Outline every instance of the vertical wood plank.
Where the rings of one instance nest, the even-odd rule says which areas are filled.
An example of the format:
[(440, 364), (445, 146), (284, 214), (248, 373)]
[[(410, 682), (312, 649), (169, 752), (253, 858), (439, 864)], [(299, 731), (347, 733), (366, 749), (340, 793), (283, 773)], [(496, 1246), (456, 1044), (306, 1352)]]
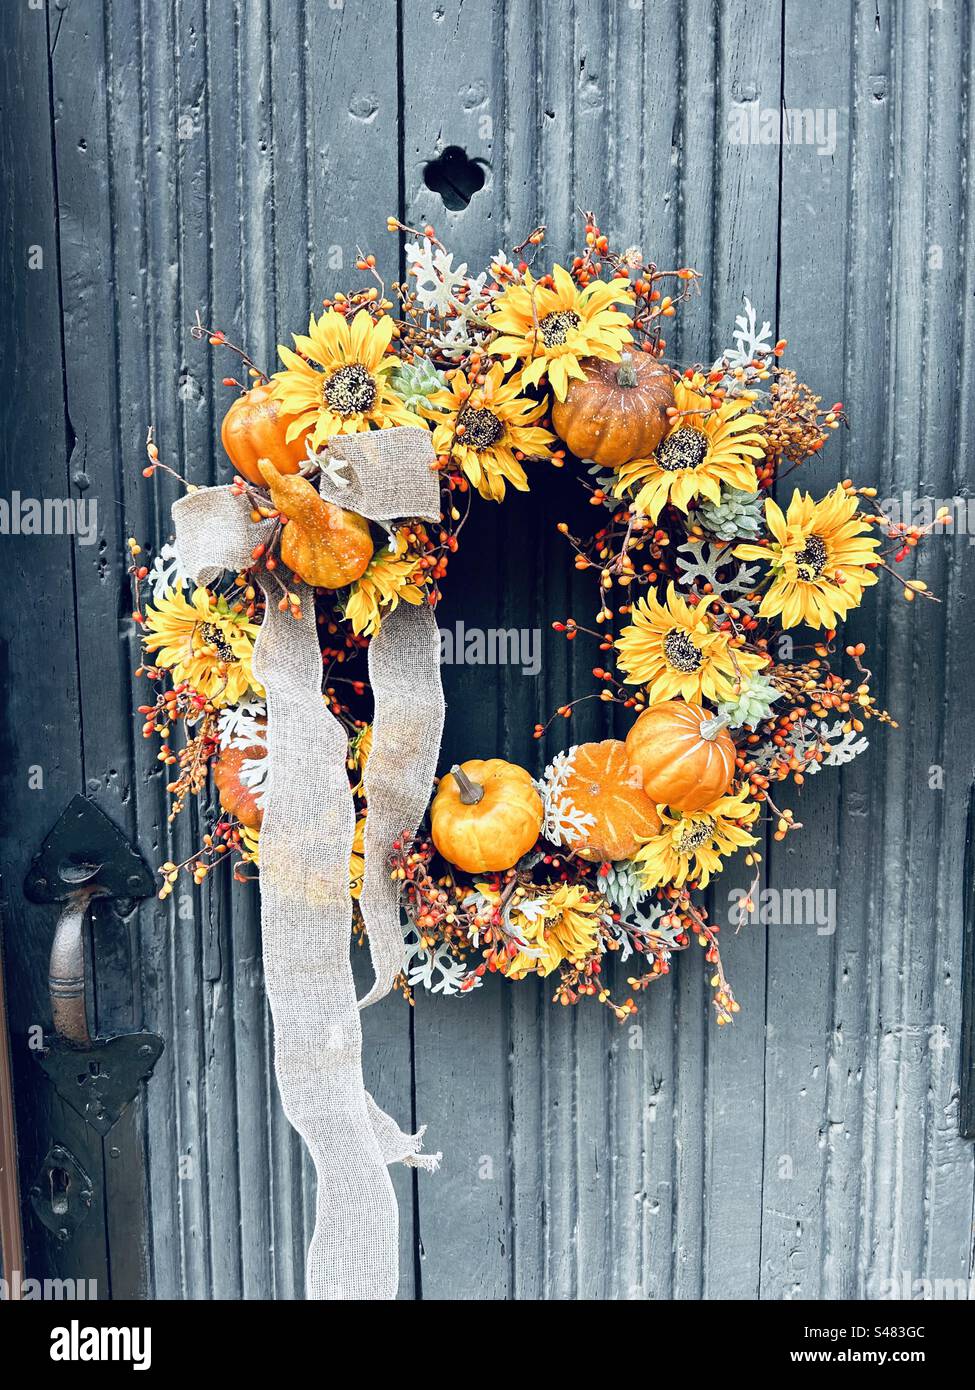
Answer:
[[(841, 841), (849, 824), (856, 831), (854, 791), (841, 797), (842, 777), (830, 769), (825, 776), (808, 777), (802, 789), (783, 783), (777, 805), (792, 807), (806, 829), (783, 844), (769, 843), (765, 878), (770, 889), (784, 895), (797, 889), (827, 911), (794, 921), (773, 920), (768, 929), (768, 973), (761, 1294), (771, 1299), (821, 1296), (824, 1165), (829, 1126), (827, 1098), (832, 1047), (837, 1044), (837, 1023), (832, 1019), (835, 959), (849, 951), (847, 921), (850, 909), (840, 868)], [(844, 398), (845, 320), (840, 299), (829, 287), (842, 286), (849, 261), (847, 246), (852, 159), (850, 71), (830, 56), (853, 47), (850, 7), (837, 4), (825, 24), (823, 14), (785, 3), (781, 167), (781, 260), (777, 332), (789, 340), (788, 362), (827, 404)], [(785, 507), (797, 486), (820, 498), (852, 470), (847, 461), (844, 434), (836, 432), (821, 455), (778, 486), (778, 501)]]
[[(665, 1298), (672, 1296), (677, 1186), (675, 1118), (679, 1060), (675, 1047), (674, 1014), (676, 998), (672, 976), (639, 997), (636, 1021), (622, 1030), (610, 1019), (610, 1127), (608, 1145), (611, 1174), (605, 1235), (609, 1271), (608, 1296), (618, 1299)], [(608, 63), (613, 114), (609, 123), (611, 184), (605, 191), (604, 221), (617, 245), (635, 244), (661, 267), (672, 268), (679, 262), (681, 12), (677, 4), (611, 6)], [(632, 961), (610, 965), (614, 994), (625, 999)], [(623, 719), (611, 732), (622, 737), (631, 720)], [(700, 963), (694, 957), (685, 963), (693, 973)]]
[[(80, 548), (69, 535), (19, 535), (11, 528), (3, 538), (6, 598), (0, 616), (0, 651), (3, 665), (0, 776), (4, 958), (15, 1081), (22, 1194), (24, 1200), (51, 1142), (61, 1141), (80, 1159), (94, 1182), (90, 1214), (68, 1241), (59, 1243), (24, 1205), (27, 1274), (97, 1281), (99, 1298), (111, 1291), (106, 1235), (105, 1179), (101, 1143), (89, 1144), (84, 1121), (59, 1100), (28, 1045), (28, 1030), (41, 1026), (51, 1030), (46, 970), (57, 910), (25, 902), (22, 886), (31, 858), (70, 798), (84, 787), (83, 751), (78, 719), (79, 679), (75, 642), (76, 612), (74, 569)], [(57, 15), (50, 31), (47, 13), (23, 7), (8, 16), (9, 30), (0, 61), (0, 80), (6, 115), (0, 134), (0, 168), (10, 195), (0, 245), (0, 287), (7, 310), (3, 327), (4, 362), (19, 388), (0, 405), (0, 492), (11, 506), (15, 496), (78, 500), (83, 490), (73, 481), (70, 461), (76, 438), (65, 406), (60, 301), (65, 289), (59, 257), (57, 178), (52, 157), (53, 118), (49, 49), (57, 40)]]
[[(483, 988), (460, 1000), (418, 996), (415, 1009), (415, 1078), (417, 1119), (430, 1125), (430, 1144), (444, 1151), (443, 1166), (434, 1179), (418, 1176), (418, 1236), (424, 1298), (501, 1298), (507, 1293), (510, 1234), (507, 1099), (508, 1028), (499, 992), (504, 983), (489, 979)], [(433, 6), (406, 3), (402, 8), (403, 91), (402, 95), (406, 220), (417, 226), (431, 221), (457, 256), (475, 270), (496, 251), (502, 239), (497, 196), (503, 169), (503, 104), (497, 8), (449, 0)], [(467, 626), (505, 626), (500, 586), (503, 525), (497, 509), (475, 497), (462, 551), (452, 559), (437, 622), (448, 628), (462, 615)], [(503, 749), (503, 716), (490, 673), (475, 667), (444, 666), (447, 719), (440, 771), (459, 759), (494, 755)], [(424, 166), (453, 144), (485, 162), (486, 184), (465, 209), (448, 212), (423, 181)]]
[[(306, 15), (303, 4), (268, 7), (271, 30), (271, 131), (273, 160), (274, 236), (275, 343), (267, 343), (269, 360), (264, 369), (271, 371), (270, 358), (277, 340), (286, 341), (287, 332), (304, 323), (314, 300), (310, 286), (309, 211), (309, 178)], [(279, 1103), (273, 1073), (265, 1076), (266, 1107), (270, 1114), (273, 1287), (277, 1298), (297, 1298), (303, 1290), (305, 1238), (305, 1145), (284, 1116)], [(270, 1059), (272, 1050), (269, 1012), (265, 1006), (265, 1049)], [(313, 1214), (314, 1195), (309, 1175), (307, 1194)]]
[[(274, 185), (282, 192), (283, 251), (301, 244), (298, 204), (291, 190), (291, 158), (302, 158), (307, 169), (309, 292), (303, 305), (296, 304), (287, 283), (294, 273), (293, 261), (281, 259), (279, 277), (291, 317), (279, 316), (280, 341), (290, 343), (289, 332), (305, 330), (308, 308), (320, 313), (322, 296), (361, 282), (354, 267), (358, 249), (372, 251), (387, 284), (399, 276), (399, 246), (386, 229), (386, 217), (397, 212), (399, 200), (399, 145), (403, 137), (396, 91), (398, 12), (395, 0), (366, 4), (346, 2), (342, 7), (304, 7), (307, 149), (301, 156), (291, 136)], [(365, 1084), (376, 1099), (404, 1128), (410, 1126), (413, 1107), (410, 1011), (397, 993), (362, 1013)], [(428, 1178), (398, 1163), (389, 1169), (399, 1204), (400, 1258), (400, 1298), (409, 1299), (414, 1295), (414, 1192)], [(356, 952), (355, 969), (360, 996), (365, 994), (372, 977), (365, 950)], [(283, 35), (276, 46), (280, 56), (287, 57)], [(438, 1147), (438, 1137), (431, 1127), (430, 1146)]]
[[(165, 71), (164, 49), (152, 47), (137, 0), (115, 0), (106, 15), (111, 72), (108, 88), (114, 221), (124, 231), (115, 244), (118, 442), (123, 462), (123, 481), (131, 484), (126, 494), (126, 532), (156, 547), (168, 533), (160, 490), (169, 491), (167, 482), (137, 484), (134, 466), (140, 455), (147, 425), (154, 420), (165, 450), (175, 445), (171, 417), (156, 412), (170, 403), (166, 390), (156, 391), (156, 381), (170, 380), (174, 317), (178, 314), (172, 277), (159, 272), (170, 261), (165, 248), (177, 214), (168, 191), (163, 155), (168, 128), (166, 118), (173, 77)], [(180, 1192), (179, 1091), (175, 1083), (177, 1060), (172, 992), (174, 932), (188, 934), (188, 922), (177, 921), (171, 906), (153, 900), (140, 911), (140, 947), (144, 1025), (164, 1036), (167, 1045), (145, 1096), (149, 1287), (159, 1297), (180, 1297), (184, 1290), (179, 1227)], [(170, 857), (171, 839), (166, 823), (164, 779), (147, 740), (135, 745), (134, 799), (140, 848), (151, 863)], [(138, 662), (138, 639), (130, 629), (127, 651), (133, 666)]]
[[(945, 600), (932, 623), (930, 608), (914, 617), (923, 621), (921, 679), (931, 679), (937, 694), (926, 720), (925, 736), (915, 744), (915, 787), (927, 792), (926, 824), (915, 837), (931, 847), (935, 934), (930, 953), (929, 1007), (924, 1022), (928, 1045), (929, 1084), (925, 1094), (927, 1135), (923, 1230), (917, 1261), (923, 1279), (952, 1281), (954, 1289), (971, 1285), (975, 1264), (971, 1235), (975, 1186), (975, 1147), (959, 1135), (959, 1071), (962, 1055), (963, 926), (970, 883), (966, 881), (966, 821), (973, 776), (973, 751), (966, 711), (966, 654), (975, 639), (972, 607), (963, 600), (975, 577), (975, 555), (967, 526), (954, 529), (923, 559), (922, 576)], [(922, 403), (925, 427), (919, 482), (940, 496), (962, 497), (970, 488), (969, 460), (973, 441), (972, 397), (975, 269), (971, 249), (975, 194), (957, 156), (959, 147), (970, 148), (974, 117), (971, 98), (975, 56), (970, 16), (958, 9), (931, 13), (932, 83), (955, 118), (949, 125), (931, 112), (928, 133), (928, 202), (925, 238), (928, 337)], [(922, 949), (931, 907), (923, 878), (914, 877), (910, 921)], [(945, 769), (944, 788), (933, 786), (935, 766)]]
[[(916, 613), (892, 594), (884, 605), (886, 700), (912, 738), (907, 757), (888, 752), (884, 769), (883, 860), (876, 901), (887, 939), (872, 952), (874, 1027), (867, 1059), (866, 1084), (875, 1100), (867, 1116), (867, 1154), (870, 1174), (860, 1260), (863, 1289), (874, 1297), (895, 1279), (899, 1288), (920, 1278), (955, 1279), (970, 1275), (970, 1251), (959, 1225), (971, 1217), (972, 1151), (955, 1134), (961, 870), (964, 836), (963, 807), (971, 764), (958, 776), (955, 750), (946, 742), (944, 676), (947, 608), (927, 605)], [(957, 253), (961, 196), (954, 141), (942, 132), (925, 96), (932, 82), (959, 95), (970, 56), (965, 53), (960, 14), (893, 9), (890, 33), (899, 100), (893, 118), (894, 187), (924, 191), (895, 199), (893, 207), (890, 371), (887, 386), (887, 494), (942, 497), (958, 479), (950, 464), (959, 426), (955, 394), (964, 329), (956, 313), (961, 270)], [(948, 538), (929, 543), (918, 570), (937, 592), (956, 592), (972, 562), (962, 543)], [(943, 788), (931, 774), (935, 766), (946, 769)]]
[[(878, 775), (870, 759), (882, 759), (884, 750), (878, 748), (842, 771), (838, 872), (841, 908), (834, 962), (834, 995), (830, 1028), (825, 1126), (826, 1160), (823, 1193), (822, 1297), (857, 1297), (862, 1287), (857, 1274), (864, 1205), (869, 1199), (868, 1153), (864, 1144), (873, 1106), (865, 1065), (867, 1049), (875, 1032), (876, 1004), (870, 987), (874, 976), (871, 945), (883, 920), (876, 894), (882, 871), (876, 826), (870, 812)], [(890, 64), (892, 10), (889, 6), (878, 13), (858, 12), (854, 28), (850, 99), (852, 182), (848, 260), (851, 288), (846, 307), (846, 361), (843, 394), (852, 421), (845, 453), (850, 460), (870, 461), (878, 480), (886, 442), (886, 403), (883, 382), (865, 377), (860, 365), (871, 360), (885, 362), (889, 356), (890, 156), (893, 75)], [(874, 594), (863, 612), (850, 621), (847, 640), (875, 641)], [(884, 658), (881, 644), (874, 667), (881, 690), (884, 686)], [(898, 738), (884, 729), (875, 744)]]
[[(59, 13), (51, 66), (56, 116), (54, 132), (58, 187), (66, 405), (75, 440), (69, 465), (74, 483), (96, 500), (99, 509), (98, 544), (78, 549), (75, 570), (79, 623), (80, 714), (83, 733), (86, 791), (128, 835), (136, 835), (130, 652), (131, 620), (127, 618), (123, 510), (127, 490), (119, 444), (118, 382), (111, 366), (117, 359), (117, 325), (123, 309), (116, 298), (116, 225), (112, 200), (113, 143), (106, 97), (91, 101), (91, 87), (108, 92), (108, 14), (91, 15), (76, 7)], [(106, 1212), (113, 1297), (138, 1296), (146, 1287), (142, 1116), (138, 1104), (127, 1111), (104, 1143)], [(94, 935), (98, 1028), (105, 1034), (141, 1023), (137, 922), (122, 928), (106, 913)]]
[[(725, 347), (744, 293), (759, 307), (774, 305), (777, 274), (779, 149), (774, 145), (738, 140), (732, 118), (756, 109), (778, 109), (781, 93), (781, 9), (779, 0), (764, 0), (749, 7), (747, 24), (735, 6), (721, 6), (718, 12), (713, 145), (695, 149), (696, 157), (714, 165), (713, 255), (704, 268), (710, 279), (710, 356)], [(718, 1030), (708, 1019), (706, 1041), (704, 1236), (703, 1297), (757, 1297), (763, 1209), (761, 1184), (764, 1156), (764, 983), (766, 975), (766, 942), (762, 931), (744, 932), (734, 939), (725, 925), (723, 944), (727, 967), (744, 1004), (733, 1028)], [(748, 870), (734, 860), (714, 890), (714, 919), (726, 925), (729, 891), (747, 883)], [(700, 357), (708, 336), (700, 335), (691, 352)]]
[[(678, 261), (698, 270), (704, 278), (701, 295), (690, 300), (678, 317), (674, 356), (679, 364), (701, 359), (702, 345), (712, 342), (710, 281), (714, 252), (714, 209), (718, 172), (714, 151), (718, 137), (717, 92), (718, 24), (716, 6), (709, 0), (688, 6), (679, 30)], [(707, 1168), (705, 1113), (708, 1044), (713, 1025), (702, 963), (690, 950), (674, 963), (672, 1043), (674, 1056), (673, 1141), (673, 1262), (669, 1291), (675, 1298), (701, 1298), (704, 1289), (705, 1267), (704, 1247)], [(737, 977), (737, 957), (733, 951), (727, 964)]]

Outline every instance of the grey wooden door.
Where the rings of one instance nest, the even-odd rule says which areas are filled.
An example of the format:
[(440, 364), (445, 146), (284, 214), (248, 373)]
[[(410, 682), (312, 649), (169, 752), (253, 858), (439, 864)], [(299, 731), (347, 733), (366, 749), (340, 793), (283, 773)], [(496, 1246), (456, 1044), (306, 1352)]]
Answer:
[[(975, 431), (971, 392), (975, 339), (972, 181), (964, 175), (974, 77), (970, 7), (961, 0), (828, 0), (200, 0), (19, 0), (7, 8), (0, 160), (9, 194), (0, 261), (7, 387), (0, 413), (0, 492), (97, 500), (98, 539), (4, 536), (3, 913), (24, 1184), (54, 1138), (84, 1150), (95, 1183), (92, 1214), (64, 1244), (27, 1222), (32, 1265), (99, 1279), (102, 1293), (189, 1297), (298, 1297), (313, 1208), (310, 1171), (273, 1095), (255, 893), (224, 883), (144, 908), (126, 933), (100, 938), (99, 1009), (103, 1026), (147, 1024), (168, 1043), (145, 1093), (103, 1142), (46, 1092), (24, 1039), (46, 1012), (43, 977), (51, 914), (26, 904), (19, 888), (31, 854), (72, 793), (85, 791), (155, 860), (190, 849), (189, 830), (168, 831), (162, 773), (133, 721), (135, 644), (124, 577), (124, 538), (164, 539), (171, 488), (140, 476), (146, 424), (196, 483), (225, 476), (218, 439), (223, 367), (186, 333), (198, 308), (265, 362), (322, 296), (350, 281), (357, 245), (375, 251), (389, 279), (401, 269), (385, 215), (432, 222), (472, 265), (545, 220), (554, 257), (570, 247), (579, 208), (594, 208), (614, 237), (706, 274), (673, 348), (677, 360), (705, 358), (724, 345), (744, 293), (786, 338), (797, 369), (853, 420), (803, 478), (816, 491), (851, 473), (888, 496), (967, 497)], [(636, 1029), (620, 1029), (602, 1008), (557, 1009), (542, 984), (490, 985), (466, 1000), (387, 1001), (365, 1015), (368, 1083), (394, 1116), (426, 1122), (445, 1159), (439, 1176), (399, 1174), (404, 1298), (876, 1297), (906, 1281), (972, 1277), (973, 1148), (958, 1135), (966, 810), (973, 778), (970, 659), (975, 632), (971, 537), (961, 533), (928, 544), (918, 571), (945, 602), (907, 605), (892, 584), (873, 591), (848, 630), (869, 644), (884, 700), (901, 724), (838, 776), (812, 778), (796, 804), (807, 829), (767, 855), (769, 884), (836, 890), (836, 932), (749, 926), (725, 947), (743, 1009), (733, 1029), (713, 1028), (700, 962), (690, 953), (645, 999)], [(569, 479), (551, 475), (528, 496), (477, 509), (449, 578), (441, 622), (539, 628), (548, 634), (538, 679), (511, 668), (448, 668), (445, 757), (502, 754), (531, 765), (543, 754), (531, 726), (585, 680), (587, 661), (548, 630), (582, 600), (553, 524), (580, 509)], [(485, 186), (452, 212), (423, 181), (426, 163), (452, 145), (480, 163)], [(793, 143), (762, 139), (762, 114), (799, 114)], [(596, 713), (575, 736), (605, 729)]]

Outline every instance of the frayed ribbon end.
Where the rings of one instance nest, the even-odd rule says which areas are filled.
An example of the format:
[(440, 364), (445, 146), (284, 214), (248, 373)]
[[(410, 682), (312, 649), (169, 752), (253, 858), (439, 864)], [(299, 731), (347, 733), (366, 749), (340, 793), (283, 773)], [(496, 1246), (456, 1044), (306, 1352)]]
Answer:
[(401, 1160), (405, 1166), (424, 1170), (432, 1173), (438, 1170), (442, 1160), (442, 1152), (426, 1154), (420, 1152), (423, 1136), (427, 1128), (424, 1124), (418, 1130), (415, 1135), (409, 1136), (410, 1148)]

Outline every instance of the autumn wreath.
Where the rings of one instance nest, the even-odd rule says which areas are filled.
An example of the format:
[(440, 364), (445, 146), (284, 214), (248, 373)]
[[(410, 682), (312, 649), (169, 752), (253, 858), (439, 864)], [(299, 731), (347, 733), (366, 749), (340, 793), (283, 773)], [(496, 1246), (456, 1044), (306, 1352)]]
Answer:
[[(729, 347), (715, 362), (678, 369), (667, 362), (664, 330), (700, 280), (692, 269), (661, 270), (635, 249), (615, 252), (589, 214), (582, 248), (564, 265), (534, 271), (545, 228), (474, 276), (428, 228), (388, 227), (406, 235), (407, 282), (387, 289), (370, 254), (358, 259), (368, 287), (326, 301), (269, 377), (244, 351), (198, 320), (192, 333), (237, 354), (244, 378), (222, 425), (222, 441), (253, 520), (274, 522), (272, 537), (252, 557), (279, 584), (278, 608), (320, 628), (323, 700), (348, 731), (348, 769), (358, 817), (349, 875), (353, 897), (361, 890), (371, 711), (362, 653), (398, 604), (435, 606), (475, 492), (492, 503), (528, 486), (533, 468), (570, 463), (601, 521), (588, 539), (559, 524), (577, 567), (596, 581), (592, 624), (556, 620), (555, 631), (595, 645), (594, 698), (621, 706), (632, 718), (626, 736), (559, 750), (539, 777), (496, 756), (445, 768), (418, 836), (388, 845), (390, 875), (399, 882), (404, 920), (403, 988), (465, 994), (494, 972), (513, 980), (552, 975), (562, 1004), (593, 995), (625, 1019), (636, 1007), (632, 996), (668, 971), (671, 956), (695, 940), (704, 948), (719, 1024), (739, 1010), (720, 959), (718, 935), (699, 894), (736, 851), (757, 867), (763, 821), (780, 840), (801, 827), (774, 787), (848, 761), (865, 748), (865, 721), (893, 722), (873, 703), (862, 643), (837, 656), (837, 627), (884, 570), (892, 574), (925, 532), (870, 512), (875, 490), (845, 481), (820, 499), (780, 484), (845, 422), (841, 404), (828, 407), (780, 361), (784, 348), (746, 299)], [(210, 587), (194, 586), (167, 545), (149, 563), (133, 539), (131, 572), (152, 700), (140, 706), (145, 736), (159, 735), (174, 817), (192, 797), (214, 807), (201, 848), (181, 864), (161, 864), (164, 899), (185, 869), (198, 884), (225, 859), (242, 880), (258, 861), (266, 770), (266, 707), (250, 661), (265, 599), (247, 570)], [(440, 524), (404, 518), (383, 529), (321, 496), (317, 481), (343, 482), (327, 446), (338, 436), (405, 425), (429, 430), (441, 481)], [(633, 961), (622, 1000), (612, 997), (605, 956)], [(802, 626), (814, 632), (804, 660), (780, 634)], [(315, 613), (302, 612), (292, 575), (315, 588)], [(146, 475), (166, 468), (150, 429)], [(539, 739), (574, 707), (565, 704), (534, 732)], [(921, 581), (900, 579), (906, 600), (926, 592)]]

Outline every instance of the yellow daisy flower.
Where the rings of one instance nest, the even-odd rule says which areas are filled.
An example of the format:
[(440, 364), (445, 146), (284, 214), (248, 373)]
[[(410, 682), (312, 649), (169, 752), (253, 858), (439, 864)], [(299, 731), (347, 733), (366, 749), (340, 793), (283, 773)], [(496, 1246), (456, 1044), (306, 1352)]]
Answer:
[(523, 283), (507, 287), (496, 301), (497, 307), (487, 320), (500, 335), (487, 346), (489, 353), (505, 359), (505, 369), (510, 371), (520, 359), (524, 363), (520, 375), (520, 386), (537, 385), (546, 376), (558, 400), (565, 400), (571, 378), (585, 379), (581, 359), (591, 357), (619, 361), (621, 348), (632, 341), (629, 317), (613, 306), (634, 303), (626, 281), (593, 281), (581, 291), (564, 268), (556, 264), (552, 270), (553, 288), (541, 285), (526, 271)]
[(365, 869), (365, 849), (364, 844), (365, 812), (357, 816), (349, 867), (350, 879), (350, 890), (352, 898), (358, 900), (361, 895)]
[(175, 683), (186, 682), (216, 707), (238, 704), (251, 689), (264, 694), (253, 678), (251, 662), (258, 626), (250, 620), (231, 612), (225, 599), (216, 597), (203, 587), (194, 590), (189, 603), (180, 591), (169, 591), (154, 606), (146, 605), (143, 643), (147, 652), (155, 653), (154, 664), (172, 671)]
[(702, 497), (718, 504), (722, 482), (743, 492), (756, 493), (758, 485), (753, 461), (765, 456), (764, 417), (750, 409), (751, 401), (742, 397), (727, 400), (716, 410), (712, 410), (709, 396), (704, 393), (705, 379), (697, 373), (692, 380), (682, 379), (675, 384), (676, 423), (648, 458), (636, 458), (622, 465), (613, 492), (618, 498), (630, 493), (634, 498), (634, 509), (654, 521), (668, 501), (687, 514), (690, 500)]
[(418, 555), (409, 551), (406, 531), (401, 529), (397, 534), (398, 549), (394, 551), (387, 547), (375, 552), (365, 572), (352, 586), (343, 614), (351, 623), (355, 633), (372, 637), (380, 629), (382, 614), (394, 610), (401, 600), (416, 606), (425, 600), (422, 573), (418, 573)]
[(615, 644), (626, 683), (645, 685), (650, 705), (678, 697), (699, 704), (703, 699), (714, 703), (737, 698), (753, 673), (767, 666), (767, 659), (732, 645), (731, 634), (714, 629), (704, 602), (692, 608), (670, 582), (663, 604), (652, 593), (637, 601), (631, 609), (632, 623), (623, 629)]
[(796, 490), (785, 515), (772, 498), (765, 501), (766, 520), (772, 539), (771, 545), (740, 544), (734, 551), (739, 558), (759, 560), (771, 565), (771, 583), (758, 610), (761, 617), (780, 616), (784, 629), (804, 623), (815, 628), (831, 628), (861, 602), (864, 589), (878, 582), (876, 573), (870, 567), (880, 540), (869, 534), (871, 526), (858, 511), (858, 499), (840, 485), (819, 502)]
[(502, 501), (507, 481), (518, 491), (528, 491), (527, 476), (515, 452), (534, 458), (548, 459), (555, 435), (535, 423), (545, 412), (547, 401), (537, 402), (521, 395), (516, 379), (505, 382), (502, 363), (494, 363), (488, 371), (483, 386), (476, 385), (459, 369), (453, 372), (448, 387), (431, 395), (421, 409), (433, 425), (433, 446), (437, 454), (450, 455), (485, 500)]
[(662, 828), (633, 855), (647, 889), (671, 884), (681, 886), (689, 879), (696, 880), (702, 889), (720, 869), (722, 860), (741, 847), (756, 844), (758, 838), (743, 827), (753, 825), (760, 812), (759, 803), (749, 799), (747, 789), (734, 794), (722, 796), (703, 809), (692, 813), (669, 812), (665, 806), (658, 807)]
[[(600, 917), (605, 904), (588, 894), (584, 886), (562, 884), (542, 896), (526, 899), (511, 908), (508, 917), (510, 927), (529, 948), (509, 958), (502, 953), (498, 968), (507, 977), (517, 980), (533, 973), (544, 977), (552, 973), (564, 959), (575, 965), (581, 965), (599, 949)], [(477, 887), (492, 903), (498, 903), (501, 896), (481, 882)]]
[(313, 429), (309, 442), (316, 450), (333, 436), (398, 425), (423, 425), (423, 421), (406, 407), (387, 382), (388, 373), (395, 368), (399, 359), (387, 352), (394, 329), (393, 319), (387, 315), (374, 322), (367, 310), (360, 310), (350, 322), (341, 314), (331, 308), (317, 320), (310, 315), (308, 335), (292, 335), (297, 352), (279, 344), (278, 352), (287, 369), (273, 375), (273, 390), (285, 413), (294, 417), (286, 429), (289, 442), (306, 430)]

